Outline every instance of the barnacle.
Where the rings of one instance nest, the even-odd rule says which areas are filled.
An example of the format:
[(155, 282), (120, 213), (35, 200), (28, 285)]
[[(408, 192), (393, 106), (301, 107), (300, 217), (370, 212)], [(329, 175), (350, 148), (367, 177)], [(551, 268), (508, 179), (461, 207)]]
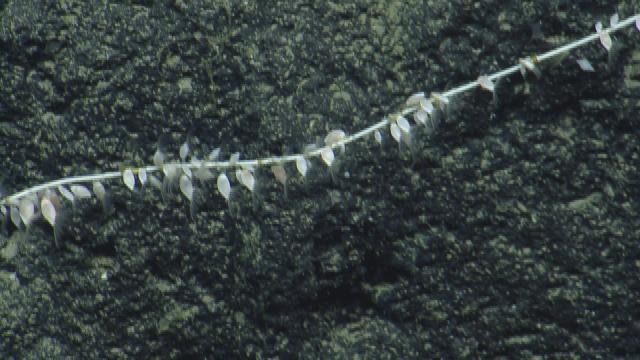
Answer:
[(127, 169), (123, 171), (122, 176), (123, 181), (126, 186), (129, 190), (133, 191), (135, 187), (135, 177), (132, 170), (131, 169)]

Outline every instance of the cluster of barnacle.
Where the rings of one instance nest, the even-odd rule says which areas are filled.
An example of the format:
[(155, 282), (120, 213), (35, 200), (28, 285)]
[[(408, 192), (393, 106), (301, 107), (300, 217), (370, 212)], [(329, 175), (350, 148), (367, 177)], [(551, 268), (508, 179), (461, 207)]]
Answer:
[[(621, 24), (618, 15), (614, 14), (609, 20), (609, 28), (605, 29), (600, 21), (595, 24), (596, 33), (538, 56), (521, 57), (516, 65), (490, 75), (481, 75), (474, 81), (443, 93), (433, 92), (428, 98), (424, 92), (415, 93), (408, 98), (402, 111), (388, 116), (381, 121), (349, 136), (342, 130), (332, 130), (326, 135), (322, 146), (308, 146), (302, 154), (279, 156), (253, 160), (240, 160), (240, 153), (233, 153), (227, 161), (219, 161), (220, 148), (212, 150), (203, 161), (191, 155), (188, 141), (183, 143), (179, 150), (180, 161), (167, 161), (168, 155), (159, 148), (153, 156), (153, 166), (127, 169), (99, 174), (65, 178), (38, 185), (9, 196), (0, 195), (0, 214), (5, 224), (10, 221), (17, 229), (28, 228), (37, 219), (42, 218), (53, 227), (56, 240), (59, 232), (59, 214), (64, 202), (74, 203), (95, 196), (107, 211), (110, 207), (110, 199), (102, 181), (120, 177), (127, 188), (133, 191), (138, 186), (152, 185), (162, 191), (163, 196), (176, 187), (191, 204), (195, 204), (197, 187), (195, 181), (206, 182), (215, 178), (218, 192), (228, 203), (232, 193), (232, 186), (227, 172), (232, 171), (237, 182), (253, 194), (256, 186), (255, 168), (269, 166), (276, 181), (286, 188), (288, 177), (285, 165), (293, 161), (300, 176), (305, 177), (311, 164), (310, 159), (317, 156), (331, 169), (335, 159), (334, 149), (343, 149), (348, 144), (372, 134), (376, 142), (382, 144), (382, 129), (387, 127), (392, 138), (399, 144), (411, 145), (412, 125), (408, 118), (412, 117), (415, 124), (425, 126), (428, 133), (433, 133), (438, 125), (439, 113), (446, 112), (453, 95), (478, 87), (495, 95), (496, 81), (518, 71), (525, 77), (529, 72), (539, 77), (541, 73), (537, 65), (540, 61), (565, 53), (597, 38), (608, 53), (612, 51), (613, 41), (610, 32), (632, 24), (640, 31), (640, 15), (629, 17)], [(586, 58), (579, 58), (577, 63), (583, 71), (592, 72), (596, 70)], [(162, 180), (153, 173), (162, 173)], [(91, 191), (85, 184), (91, 183)]]

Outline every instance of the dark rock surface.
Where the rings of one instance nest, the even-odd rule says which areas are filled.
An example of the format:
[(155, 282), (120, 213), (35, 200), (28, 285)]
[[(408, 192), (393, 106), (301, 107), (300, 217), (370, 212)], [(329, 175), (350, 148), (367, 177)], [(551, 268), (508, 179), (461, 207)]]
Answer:
[[(349, 146), (330, 173), (318, 160), (303, 182), (290, 166), (287, 197), (268, 169), (257, 170), (257, 195), (238, 188), (227, 205), (210, 184), (203, 184), (204, 202), (192, 220), (186, 200), (177, 191), (166, 200), (152, 187), (131, 194), (119, 181), (108, 183), (115, 212), (104, 214), (95, 199), (68, 206), (63, 236), (57, 248), (50, 227), (42, 220), (24, 232), (7, 225), (0, 235), (0, 359), (280, 359), (571, 358), (631, 358), (640, 357), (640, 116), (640, 32), (630, 29), (614, 35), (615, 54), (611, 57), (596, 42), (553, 64), (544, 65), (541, 79), (514, 76), (498, 84), (496, 104), (486, 92), (475, 90), (457, 98), (435, 135), (416, 127), (412, 148), (399, 148), (388, 135), (382, 148), (371, 140)], [(173, 155), (189, 135), (192, 149), (202, 159), (212, 147), (222, 146), (223, 158), (238, 150), (244, 159), (299, 151), (337, 127), (352, 133), (397, 110), (414, 91), (442, 91), (511, 65), (520, 57), (547, 50), (593, 31), (593, 24), (618, 11), (622, 18), (640, 12), (635, 1), (531, 1), (179, 1), (136, 1), (0, 1), (0, 169), (4, 188), (14, 191), (60, 177), (150, 164), (158, 139), (165, 138)], [(597, 72), (582, 72), (574, 61), (589, 58)]]

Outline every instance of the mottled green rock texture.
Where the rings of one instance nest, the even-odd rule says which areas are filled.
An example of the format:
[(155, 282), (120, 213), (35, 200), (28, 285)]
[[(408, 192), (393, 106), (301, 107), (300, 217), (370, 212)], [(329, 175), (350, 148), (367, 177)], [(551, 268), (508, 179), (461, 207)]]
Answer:
[[(398, 146), (385, 132), (382, 147), (371, 140), (349, 146), (330, 170), (316, 160), (304, 181), (288, 166), (287, 195), (268, 169), (258, 169), (256, 194), (240, 188), (230, 173), (235, 190), (228, 205), (216, 192), (214, 184), (198, 184), (203, 201), (194, 217), (177, 189), (165, 199), (153, 187), (130, 193), (120, 182), (107, 183), (115, 211), (105, 214), (95, 199), (66, 205), (64, 231), (57, 247), (50, 227), (43, 219), (23, 232), (8, 224), (0, 226), (0, 359), (313, 359), (640, 358), (640, 32), (631, 28), (614, 35), (614, 51), (609, 55), (597, 42), (541, 68), (542, 78), (515, 76), (498, 83), (495, 101), (486, 91), (475, 90), (454, 99), (435, 135), (415, 126), (411, 146)], [(640, 12), (637, 1), (360, 0), (356, 1), (0, 0), (0, 174), (4, 188), (15, 191), (55, 178), (149, 164), (160, 138), (174, 157), (186, 138), (200, 158), (219, 145), (225, 158), (239, 150), (242, 159), (298, 152), (336, 128), (352, 133), (399, 109), (413, 91), (442, 91), (513, 64), (520, 57), (539, 53), (594, 31), (593, 24), (619, 11), (621, 18)], [(575, 62), (580, 58), (589, 58), (597, 72), (583, 73)]]

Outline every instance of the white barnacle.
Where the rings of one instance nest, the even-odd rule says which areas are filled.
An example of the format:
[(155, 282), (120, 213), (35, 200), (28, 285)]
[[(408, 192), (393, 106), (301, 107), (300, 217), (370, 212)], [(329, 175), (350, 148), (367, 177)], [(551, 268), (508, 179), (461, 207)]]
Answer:
[(155, 166), (161, 167), (164, 163), (166, 159), (166, 155), (158, 148), (154, 154), (153, 158), (153, 162)]
[(161, 180), (157, 177), (153, 175), (149, 175), (148, 178), (149, 183), (155, 188), (159, 190), (162, 190), (163, 186), (163, 184)]
[(240, 170), (240, 181), (249, 191), (253, 192), (255, 187), (255, 178), (252, 171), (249, 169), (245, 168)]
[(535, 64), (537, 61), (535, 55), (533, 58), (531, 57), (522, 58), (518, 60), (519, 69), (523, 77), (525, 77), (527, 72), (533, 72), (535, 76), (539, 78), (542, 74), (541, 72)]
[(19, 214), (21, 219), (25, 226), (29, 226), (35, 217), (35, 205), (30, 198), (24, 198), (20, 200), (18, 210), (19, 208)]
[(185, 162), (190, 150), (188, 141), (185, 141), (180, 147), (179, 152), (179, 156), (182, 162)]
[(217, 188), (220, 193), (225, 199), (227, 201), (228, 201), (230, 196), (231, 190), (231, 186), (229, 181), (228, 178), (225, 173), (222, 173), (218, 176), (217, 181)]
[(55, 207), (49, 197), (43, 197), (41, 200), (40, 204), (40, 208), (44, 218), (52, 227), (55, 227), (57, 214)]
[(212, 172), (207, 167), (202, 164), (197, 168), (197, 169), (194, 174), (195, 178), (196, 178), (201, 181), (206, 181), (212, 179), (213, 179), (214, 176)]
[(480, 75), (477, 80), (478, 83), (480, 87), (488, 91), (493, 93), (495, 90), (495, 85), (493, 81), (486, 75)]
[(219, 157), (221, 151), (220, 147), (219, 147), (212, 150), (207, 157), (208, 160), (211, 161), (217, 161)]
[(330, 146), (339, 142), (344, 139), (346, 135), (344, 131), (339, 129), (337, 130), (333, 130), (328, 133), (324, 138), (324, 142), (326, 146)]
[(97, 181), (95, 181), (92, 185), (92, 189), (97, 198), (100, 202), (105, 213), (109, 213), (111, 209), (111, 200), (104, 186), (101, 182)]
[(9, 211), (10, 215), (11, 222), (18, 228), (20, 228), (22, 223), (20, 212), (18, 208), (12, 206)]
[(296, 168), (301, 176), (305, 177), (308, 170), (308, 163), (306, 159), (302, 156), (301, 156), (297, 158), (296, 159)]
[(411, 131), (411, 126), (408, 120), (403, 116), (398, 115), (400, 116), (397, 116), (395, 122), (400, 130), (401, 131), (401, 135), (400, 139), (407, 145), (411, 145), (412, 136)]
[(618, 13), (614, 13), (610, 18), (610, 27), (612, 27), (616, 26), (619, 22), (619, 15)]
[(410, 133), (411, 129), (411, 126), (409, 122), (406, 118), (402, 116), (398, 116), (396, 119), (396, 122), (401, 131), (406, 134)]
[(374, 139), (377, 144), (382, 145), (382, 136), (379, 130), (375, 130), (374, 133)]
[[(332, 130), (326, 135), (324, 140), (325, 146), (330, 147), (343, 141), (346, 136), (346, 133), (342, 130)], [(343, 142), (340, 146), (341, 151), (343, 154), (345, 150), (345, 146)]]
[(191, 166), (190, 168), (189, 164), (184, 163), (180, 165), (180, 167), (182, 170), (182, 172), (190, 178), (191, 178), (193, 174), (192, 173)]
[(106, 194), (106, 190), (104, 186), (101, 182), (97, 181), (93, 182), (92, 187), (93, 191), (96, 196), (101, 202), (104, 201)]
[(438, 92), (431, 92), (431, 97), (440, 110), (444, 111), (450, 103), (450, 101), (448, 97)]
[(420, 105), (421, 110), (425, 111), (425, 112), (431, 116), (435, 109), (431, 100), (429, 99), (421, 99), (419, 103)]
[[(597, 34), (599, 35), (599, 39), (600, 41), (602, 46), (608, 51), (610, 51), (612, 46), (612, 39), (608, 31), (604, 29), (603, 30), (603, 26), (601, 22), (597, 22), (595, 25), (595, 29)], [(612, 21), (613, 23), (613, 18)]]
[(71, 191), (65, 187), (66, 186), (61, 185), (57, 187), (58, 192), (64, 197), (64, 198), (73, 203), (75, 201), (75, 197)]
[(402, 132), (400, 128), (396, 122), (392, 122), (390, 125), (390, 132), (392, 137), (396, 142), (400, 143), (402, 134)]
[(423, 92), (418, 92), (413, 94), (406, 100), (405, 104), (408, 106), (414, 107), (419, 105), (421, 101), (425, 99), (425, 93)]
[(429, 116), (427, 112), (423, 110), (419, 110), (413, 113), (414, 120), (417, 124), (421, 124), (426, 126)]
[(173, 182), (175, 178), (179, 175), (179, 169), (177, 164), (173, 163), (167, 163), (162, 166), (162, 170), (165, 177), (169, 182)]
[(133, 172), (131, 169), (127, 169), (123, 171), (122, 175), (123, 181), (127, 188), (131, 191), (133, 191), (135, 187), (135, 177)]
[(182, 193), (189, 201), (193, 201), (194, 188), (191, 180), (186, 174), (182, 174), (180, 177), (179, 182), (179, 187)]
[(326, 147), (322, 149), (320, 154), (323, 161), (328, 167), (331, 167), (332, 163), (334, 162), (335, 156), (333, 151), (331, 147)]
[(595, 72), (595, 70), (593, 66), (588, 59), (584, 58), (581, 58), (577, 60), (576, 61), (578, 65), (581, 69), (582, 70), (586, 72)]
[(272, 173), (273, 173), (276, 180), (280, 183), (284, 185), (286, 185), (287, 180), (287, 176), (286, 171), (283, 165), (279, 164), (271, 167)]
[(77, 185), (71, 185), (70, 188), (71, 191), (77, 199), (84, 199), (89, 198), (91, 197), (91, 193), (85, 186), (75, 184)]
[(236, 152), (232, 154), (229, 159), (229, 165), (232, 166), (233, 166), (239, 161), (240, 157), (240, 153), (238, 152)]
[(143, 167), (144, 168), (140, 168), (138, 172), (138, 179), (140, 182), (140, 184), (144, 186), (146, 183), (148, 179), (147, 172), (145, 168)]

